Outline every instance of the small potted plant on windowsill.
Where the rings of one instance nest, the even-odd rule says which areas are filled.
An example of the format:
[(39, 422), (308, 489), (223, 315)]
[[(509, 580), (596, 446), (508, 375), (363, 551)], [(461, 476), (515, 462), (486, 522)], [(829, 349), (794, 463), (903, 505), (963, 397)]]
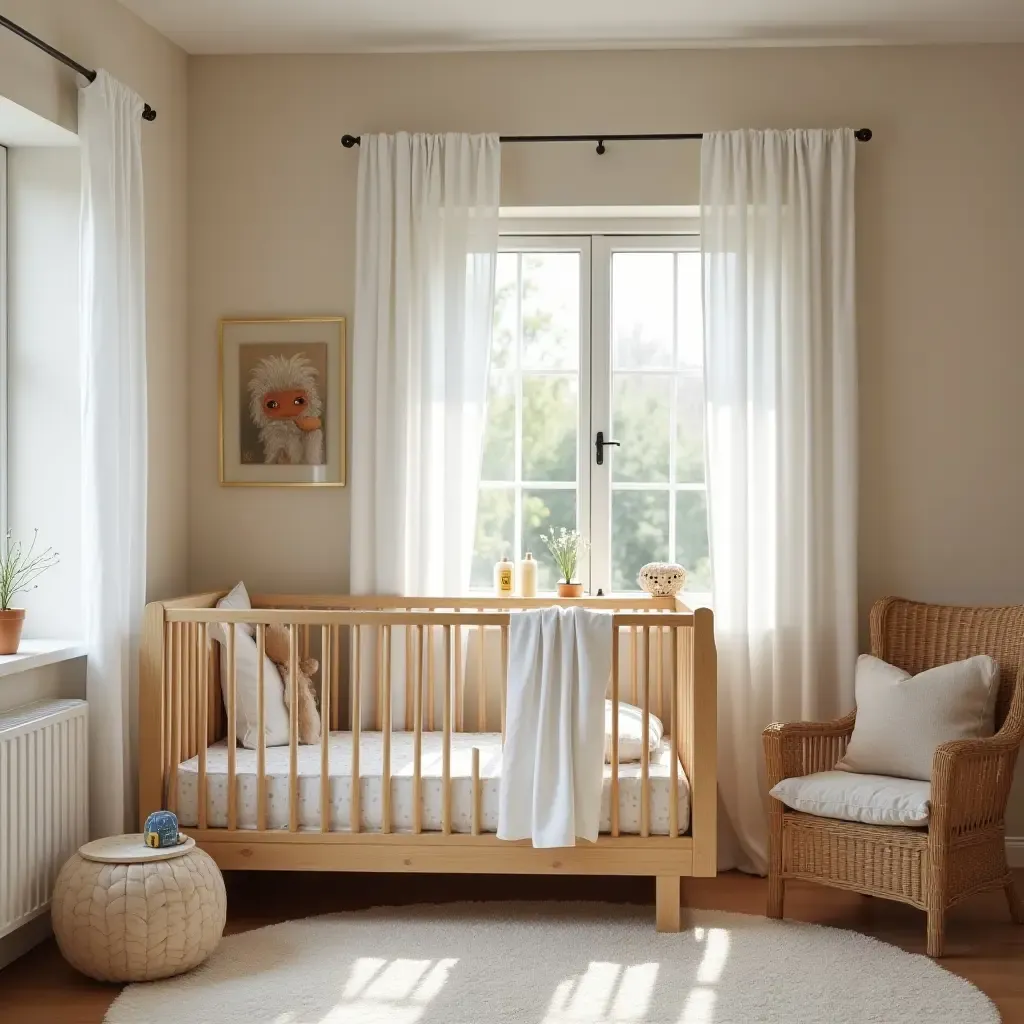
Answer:
[(51, 547), (37, 554), (35, 550), (38, 533), (36, 529), (30, 548), (25, 552), (21, 541), (13, 542), (11, 532), (7, 533), (0, 556), (0, 655), (10, 655), (18, 652), (26, 612), (24, 608), (12, 608), (11, 603), (16, 595), (36, 588), (38, 577), (58, 563), (59, 556)]
[(557, 586), (558, 596), (562, 598), (577, 598), (583, 596), (583, 587), (581, 583), (573, 582), (580, 556), (588, 549), (589, 543), (577, 530), (566, 530), (563, 526), (557, 534), (552, 532), (541, 537), (553, 557), (562, 577)]

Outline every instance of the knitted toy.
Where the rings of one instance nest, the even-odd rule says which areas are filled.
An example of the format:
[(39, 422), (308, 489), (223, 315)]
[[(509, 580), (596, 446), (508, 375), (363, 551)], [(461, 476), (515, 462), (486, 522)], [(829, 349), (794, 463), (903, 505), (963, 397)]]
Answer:
[[(321, 720), (317, 705), (314, 686), (311, 678), (319, 669), (319, 663), (315, 658), (299, 657), (297, 665), (298, 713), (298, 735), (300, 744), (316, 744), (320, 742), (321, 730)], [(278, 667), (284, 684), (284, 698), (287, 708), (291, 706), (291, 687), (289, 677), (289, 627), (271, 625), (266, 629), (265, 649), (267, 657)]]

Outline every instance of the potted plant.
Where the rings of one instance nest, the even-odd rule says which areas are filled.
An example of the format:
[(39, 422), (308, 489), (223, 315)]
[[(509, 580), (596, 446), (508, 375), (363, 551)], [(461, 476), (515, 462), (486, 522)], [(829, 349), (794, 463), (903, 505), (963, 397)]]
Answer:
[(541, 537), (553, 557), (562, 577), (557, 586), (558, 596), (564, 598), (577, 598), (583, 595), (583, 587), (581, 583), (573, 582), (580, 555), (588, 550), (589, 542), (576, 530), (566, 530), (563, 526), (557, 534), (552, 532)]
[(36, 588), (38, 577), (58, 563), (60, 557), (50, 547), (37, 554), (35, 550), (38, 534), (36, 529), (31, 545), (26, 552), (20, 540), (12, 543), (12, 534), (8, 530), (0, 557), (0, 655), (16, 654), (19, 648), (25, 615), (25, 608), (12, 608), (11, 603), (16, 595)]

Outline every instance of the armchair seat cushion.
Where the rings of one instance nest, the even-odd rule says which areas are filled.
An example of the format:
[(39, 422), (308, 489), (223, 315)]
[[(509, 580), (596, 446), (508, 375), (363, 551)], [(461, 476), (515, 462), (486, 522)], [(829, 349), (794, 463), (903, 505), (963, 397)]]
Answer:
[(886, 776), (863, 774), (834, 770), (783, 780), (771, 789), (771, 795), (792, 809), (817, 816), (879, 825), (924, 826), (928, 824), (930, 813), (930, 782)]

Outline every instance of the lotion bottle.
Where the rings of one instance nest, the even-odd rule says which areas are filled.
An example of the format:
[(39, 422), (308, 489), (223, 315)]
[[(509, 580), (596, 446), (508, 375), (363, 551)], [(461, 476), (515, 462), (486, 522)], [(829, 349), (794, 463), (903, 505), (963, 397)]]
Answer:
[(537, 596), (537, 562), (533, 557), (531, 552), (527, 551), (524, 558), (519, 564), (520, 590), (521, 596), (525, 598), (533, 598)]
[(495, 565), (494, 574), (494, 585), (496, 597), (511, 597), (514, 593), (514, 563), (506, 556), (502, 556), (501, 560)]

